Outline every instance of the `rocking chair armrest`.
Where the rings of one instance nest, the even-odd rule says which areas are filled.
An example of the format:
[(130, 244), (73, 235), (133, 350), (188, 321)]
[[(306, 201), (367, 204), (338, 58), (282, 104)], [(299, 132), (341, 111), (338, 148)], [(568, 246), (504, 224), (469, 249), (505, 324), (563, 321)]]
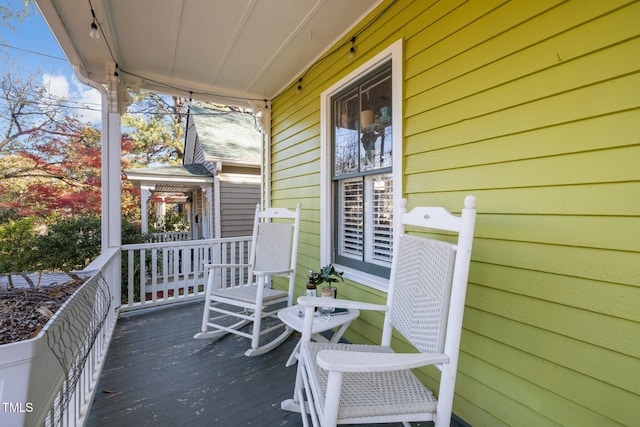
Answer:
[(204, 268), (229, 268), (246, 267), (250, 267), (250, 264), (245, 264), (232, 263), (228, 264), (204, 264)]
[(289, 274), (293, 272), (293, 269), (287, 269), (283, 270), (273, 270), (257, 271), (253, 271), (254, 276), (284, 276)]
[(402, 353), (382, 353), (354, 352), (338, 350), (321, 350), (317, 356), (318, 365), (322, 368), (329, 371), (350, 372), (383, 372), (410, 369), (430, 365), (445, 363), (449, 362), (449, 357), (444, 354)]
[(307, 307), (325, 307), (342, 308), (363, 310), (388, 311), (388, 306), (379, 304), (365, 303), (364, 302), (341, 299), (321, 297), (300, 296), (297, 300), (298, 304)]

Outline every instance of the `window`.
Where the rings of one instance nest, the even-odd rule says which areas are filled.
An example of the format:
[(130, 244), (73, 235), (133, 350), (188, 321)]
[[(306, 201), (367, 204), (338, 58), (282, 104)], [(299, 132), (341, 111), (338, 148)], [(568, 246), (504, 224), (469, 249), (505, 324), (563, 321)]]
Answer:
[(390, 63), (387, 63), (332, 98), (332, 120), (334, 124), (332, 133), (333, 157), (332, 192), (336, 195), (333, 222), (336, 235), (334, 242), (334, 259), (335, 263), (371, 272), (379, 276), (388, 277), (391, 260), (393, 237), (392, 225), (393, 210), (392, 146), (391, 96), (392, 92)]
[(345, 277), (383, 289), (387, 288), (392, 253), (394, 211), (398, 208), (401, 195), (401, 98), (402, 91), (401, 41), (399, 41), (323, 93), (321, 98), (322, 118), (322, 149), (321, 227), (323, 231), (321, 243), (321, 264), (325, 265), (331, 262), (345, 270)]

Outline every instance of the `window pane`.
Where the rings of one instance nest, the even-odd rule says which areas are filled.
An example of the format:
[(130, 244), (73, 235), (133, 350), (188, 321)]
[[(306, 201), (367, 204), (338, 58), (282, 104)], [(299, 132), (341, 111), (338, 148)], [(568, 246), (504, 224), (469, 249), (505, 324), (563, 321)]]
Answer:
[(337, 99), (334, 103), (334, 175), (337, 176), (348, 174), (358, 171), (358, 146), (359, 142), (358, 121), (358, 101), (357, 90), (354, 90)]
[(362, 147), (360, 157), (360, 170), (363, 171), (391, 166), (392, 127), (391, 122), (391, 74), (388, 70), (365, 82), (360, 86), (361, 114), (361, 130), (360, 139)]
[(393, 238), (393, 207), (392, 203), (393, 189), (392, 174), (384, 174), (365, 177), (365, 199), (370, 201), (367, 205), (366, 214), (365, 227), (367, 231), (365, 261), (383, 266), (390, 267), (392, 254)]
[(340, 216), (338, 238), (339, 243), (338, 248), (338, 254), (347, 257), (355, 259), (362, 260), (363, 254), (363, 227), (364, 223), (363, 200), (363, 179), (361, 177), (353, 179), (348, 179), (340, 181), (339, 201), (340, 207)]

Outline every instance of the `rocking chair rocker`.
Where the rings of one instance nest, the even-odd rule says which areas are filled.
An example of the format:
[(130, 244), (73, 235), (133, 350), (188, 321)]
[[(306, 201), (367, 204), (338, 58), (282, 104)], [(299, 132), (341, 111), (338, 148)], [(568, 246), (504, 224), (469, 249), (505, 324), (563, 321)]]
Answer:
[[(295, 211), (283, 208), (269, 208), (261, 212), (258, 204), (256, 208), (253, 234), (248, 264), (205, 264), (208, 271), (208, 278), (201, 332), (196, 334), (194, 338), (215, 338), (230, 333), (251, 339), (251, 348), (244, 353), (248, 356), (256, 356), (267, 352), (277, 347), (293, 332), (277, 318), (277, 311), (293, 304), (300, 215), (301, 207), (298, 203)], [(288, 291), (275, 290), (265, 286), (268, 278), (273, 276), (288, 277)], [(267, 343), (260, 345), (260, 337), (279, 328), (285, 328), (282, 333)], [(262, 329), (262, 321), (267, 318), (277, 319), (277, 324)], [(240, 329), (253, 322), (251, 333)], [(248, 270), (246, 281), (241, 278), (243, 268)], [(224, 278), (239, 277), (238, 284)], [(221, 274), (224, 269), (228, 274)], [(267, 222), (275, 219), (279, 221)]]
[[(303, 426), (308, 426), (308, 410), (313, 426), (325, 427), (346, 424), (401, 422), (405, 425), (413, 421), (435, 421), (435, 427), (446, 427), (450, 425), (466, 290), (475, 222), (475, 197), (467, 196), (461, 216), (454, 216), (443, 208), (417, 207), (407, 214), (404, 208), (398, 221), (400, 232), (395, 240), (387, 305), (369, 304), (343, 300), (333, 300), (299, 297), (298, 303), (305, 306), (305, 322), (293, 399), (282, 402), (282, 409), (302, 412)], [(310, 338), (314, 306), (328, 306), (385, 311), (382, 345), (336, 344), (311, 342)], [(438, 399), (418, 379), (410, 369), (434, 364), (441, 372)], [(393, 328), (419, 351), (415, 353), (395, 353), (390, 347)], [(449, 231), (457, 234), (457, 244), (446, 242)], [(421, 231), (421, 235), (403, 233), (405, 226), (412, 226), (411, 231)], [(423, 232), (438, 238), (425, 238)]]

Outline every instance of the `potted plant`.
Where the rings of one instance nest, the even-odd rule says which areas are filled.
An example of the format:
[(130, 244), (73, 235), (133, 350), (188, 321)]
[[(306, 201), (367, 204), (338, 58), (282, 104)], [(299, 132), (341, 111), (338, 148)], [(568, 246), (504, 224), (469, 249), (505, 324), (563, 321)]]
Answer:
[(344, 280), (342, 276), (343, 276), (344, 272), (338, 272), (332, 264), (330, 264), (321, 268), (319, 272), (313, 272), (313, 278), (314, 282), (317, 286), (322, 284), (326, 284), (321, 291), (322, 296), (331, 296), (335, 298), (337, 297), (337, 288), (333, 284)]

